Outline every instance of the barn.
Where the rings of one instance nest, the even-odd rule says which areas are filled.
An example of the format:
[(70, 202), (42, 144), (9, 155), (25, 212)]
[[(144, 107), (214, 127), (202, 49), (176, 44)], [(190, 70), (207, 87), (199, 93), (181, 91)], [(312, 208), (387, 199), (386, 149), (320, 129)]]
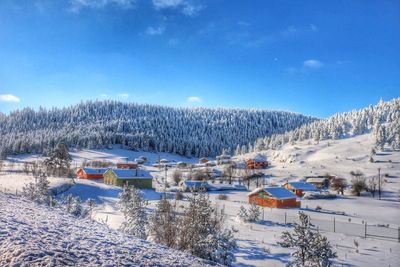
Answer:
[(285, 188), (291, 191), (297, 195), (298, 197), (302, 197), (304, 193), (305, 192), (314, 191), (318, 191), (317, 187), (313, 184), (305, 182), (287, 182), (282, 186)]
[(103, 174), (109, 169), (107, 168), (92, 168), (84, 167), (79, 169), (78, 168), (77, 175), (78, 177), (84, 179), (101, 179), (103, 178)]
[(152, 182), (153, 178), (148, 172), (144, 170), (135, 169), (108, 169), (104, 174), (104, 183), (107, 184), (119, 186), (129, 185), (133, 185), (137, 188), (146, 189), (152, 189)]
[(326, 177), (320, 176), (312, 177), (308, 176), (310, 177), (305, 177), (307, 178), (306, 181), (308, 183), (314, 184), (317, 188), (322, 189), (329, 187), (330, 182), (328, 178)]
[(301, 205), (300, 201), (297, 201), (297, 197), (290, 191), (282, 187), (267, 187), (263, 188), (258, 188), (248, 194), (249, 203), (253, 203), (263, 207), (278, 208), (299, 208)]

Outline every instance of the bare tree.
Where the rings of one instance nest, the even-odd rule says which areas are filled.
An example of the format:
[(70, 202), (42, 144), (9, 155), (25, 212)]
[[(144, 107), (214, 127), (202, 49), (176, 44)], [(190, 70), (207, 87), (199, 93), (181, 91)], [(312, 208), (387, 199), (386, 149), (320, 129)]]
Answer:
[(377, 192), (378, 188), (378, 183), (375, 178), (376, 177), (372, 177), (372, 178), (368, 180), (366, 187), (366, 191), (370, 192), (373, 198), (375, 197), (375, 193)]
[(179, 183), (182, 179), (182, 172), (177, 170), (174, 170), (172, 174), (173, 182), (174, 180), (175, 185), (178, 185)]
[(355, 195), (360, 196), (362, 191), (363, 191), (367, 188), (366, 181), (366, 180), (363, 173), (359, 171), (355, 172), (352, 171), (351, 174), (353, 177), (351, 181), (352, 185), (352, 193)]
[(336, 178), (332, 180), (331, 186), (332, 190), (336, 191), (339, 195), (339, 193), (343, 195), (345, 190), (347, 186), (347, 183), (345, 179), (341, 178)]

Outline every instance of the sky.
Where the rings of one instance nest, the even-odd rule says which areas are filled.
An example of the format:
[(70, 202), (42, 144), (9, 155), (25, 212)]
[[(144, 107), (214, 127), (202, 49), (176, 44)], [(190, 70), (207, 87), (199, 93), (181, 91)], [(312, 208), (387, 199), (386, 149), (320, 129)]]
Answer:
[(255, 0), (249, 1), (229, 0), (0, 0), (0, 112), (7, 114), (13, 110), (31, 107), (36, 109), (41, 106), (46, 108), (68, 106), (82, 101), (111, 99), (127, 102), (146, 103), (179, 107), (203, 107), (252, 108), (286, 110), (323, 118), (338, 112), (343, 112), (377, 103), (382, 98), (387, 101), (400, 95), (400, 1), (339, 0), (335, 1), (285, 0)]

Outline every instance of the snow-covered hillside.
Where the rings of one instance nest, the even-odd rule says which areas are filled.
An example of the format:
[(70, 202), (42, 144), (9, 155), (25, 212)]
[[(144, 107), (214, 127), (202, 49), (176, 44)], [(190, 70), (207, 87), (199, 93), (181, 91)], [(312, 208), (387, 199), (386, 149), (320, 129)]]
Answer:
[(0, 193), (0, 266), (100, 266), (133, 266), (205, 266), (209, 263), (183, 253), (153, 244), (139, 239), (128, 237), (97, 222), (85, 219), (77, 219), (59, 210), (35, 204), (15, 195)]
[(312, 122), (316, 118), (288, 112), (248, 109), (236, 109), (176, 108), (110, 101), (90, 101), (73, 106), (59, 109), (55, 108), (49, 110), (41, 109), (37, 111), (27, 108), (23, 110), (13, 112), (9, 115), (0, 117), (0, 159), (12, 154), (29, 153), (39, 153), (48, 148), (52, 148), (60, 141), (70, 147), (81, 148), (104, 148), (114, 144), (121, 144), (132, 149), (139, 149), (150, 151), (172, 152), (182, 155), (209, 156), (221, 153), (223, 149), (233, 148), (238, 144), (246, 144), (250, 142), (254, 142), (257, 138), (294, 129), (306, 123)]

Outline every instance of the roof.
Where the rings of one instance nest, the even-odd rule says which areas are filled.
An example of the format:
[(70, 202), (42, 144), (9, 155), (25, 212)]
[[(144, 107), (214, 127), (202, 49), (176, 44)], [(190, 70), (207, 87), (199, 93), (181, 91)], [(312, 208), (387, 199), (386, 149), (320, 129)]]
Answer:
[(252, 158), (250, 158), (256, 162), (265, 162), (267, 161), (267, 157), (264, 155), (258, 154)]
[(120, 179), (152, 179), (152, 176), (146, 171), (142, 170), (124, 169), (111, 169), (112, 172)]
[(137, 165), (138, 163), (134, 161), (130, 161), (128, 162), (119, 162), (116, 164), (127, 165)]
[(108, 170), (108, 168), (89, 168), (85, 167), (81, 169), (87, 174), (102, 174)]
[(278, 199), (291, 199), (296, 198), (296, 195), (295, 195), (290, 191), (285, 188), (281, 187), (266, 187), (264, 188), (258, 188), (254, 190), (250, 193), (247, 195), (250, 196), (256, 194), (257, 194), (263, 191), (265, 192), (272, 197)]
[(325, 177), (311, 177), (313, 178), (308, 178), (306, 181), (309, 183), (323, 183), (328, 179)]
[(312, 191), (317, 190), (316, 186), (313, 184), (305, 182), (288, 182), (289, 185), (295, 189), (298, 189), (306, 191)]

